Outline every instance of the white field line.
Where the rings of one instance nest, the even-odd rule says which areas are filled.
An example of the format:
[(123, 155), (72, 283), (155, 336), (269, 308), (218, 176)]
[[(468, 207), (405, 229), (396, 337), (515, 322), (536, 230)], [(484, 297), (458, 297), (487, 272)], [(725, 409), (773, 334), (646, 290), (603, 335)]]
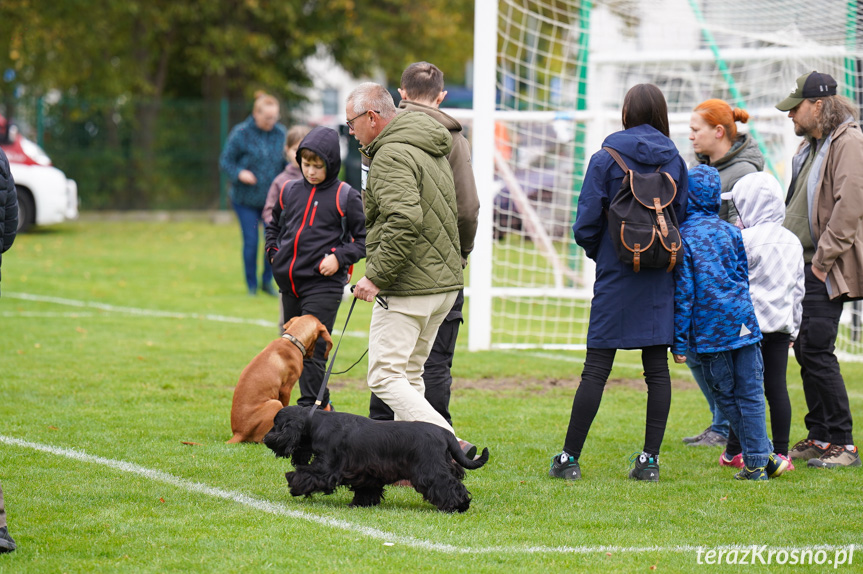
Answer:
[[(14, 292), (4, 292), (2, 297), (38, 302), (42, 302), (75, 307), (99, 309), (103, 311), (131, 315), (179, 319), (189, 319), (260, 326), (273, 329), (278, 329), (278, 322), (259, 319), (253, 319), (211, 314), (184, 313), (113, 305), (104, 303), (76, 300), (56, 297)], [(0, 316), (7, 317), (71, 317), (92, 316), (92, 314), (74, 313), (51, 315), (47, 313), (4, 311)], [(345, 334), (351, 337), (367, 337), (369, 333), (357, 331), (350, 331)], [(341, 333), (337, 330), (333, 330), (334, 336)]]
[[(344, 520), (319, 516), (302, 511), (292, 510), (282, 505), (236, 492), (222, 489), (174, 476), (170, 474), (131, 463), (92, 455), (73, 449), (42, 444), (0, 435), (0, 443), (34, 450), (79, 461), (100, 465), (179, 488), (194, 493), (202, 494), (240, 504), (268, 513), (313, 523), (382, 541), (386, 545), (399, 545), (450, 554), (574, 554), (659, 552), (664, 553), (693, 553), (705, 547), (692, 545), (627, 547), (621, 546), (509, 546), (467, 547), (440, 543), (392, 533), (375, 528), (352, 523)], [(795, 547), (766, 547), (772, 549), (824, 550), (829, 551), (848, 549), (850, 545), (833, 545), (824, 544)], [(730, 545), (709, 547), (713, 549), (743, 550), (762, 545)]]
[(70, 318), (93, 317), (97, 316), (97, 314), (92, 312), (67, 312), (63, 313), (59, 312), (52, 312), (4, 311), (0, 313), (0, 317), (15, 318), (27, 317), (32, 318)]

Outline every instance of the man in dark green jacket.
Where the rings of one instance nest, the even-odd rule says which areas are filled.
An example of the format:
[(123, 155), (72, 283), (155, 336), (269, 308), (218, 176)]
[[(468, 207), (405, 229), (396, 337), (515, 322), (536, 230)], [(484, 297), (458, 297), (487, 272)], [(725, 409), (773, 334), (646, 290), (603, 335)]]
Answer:
[(375, 305), (370, 326), (368, 384), (371, 390), (393, 410), (397, 419), (429, 422), (452, 431), (451, 427), (424, 397), (423, 368), (440, 325), (452, 307), (463, 282), (456, 199), (452, 173), (446, 158), (452, 147), (452, 137), (445, 127), (424, 113), (406, 111), (398, 114), (391, 96), (382, 85), (365, 82), (349, 94), (346, 106), (347, 122), (351, 132), (363, 147), (361, 151), (371, 160), (364, 196), (367, 234), (366, 275), (357, 282), (354, 297), (370, 302), (379, 296), (387, 306)]
[[(402, 74), (399, 92), (402, 98), (398, 109), (425, 113), (448, 129), (453, 139), (452, 151), (446, 156), (452, 170), (456, 195), (459, 237), (463, 269), (473, 248), (477, 227), (477, 219), (480, 206), (471, 161), (470, 144), (463, 134), (461, 123), (439, 109), (447, 93), (444, 89), (444, 76), (441, 70), (429, 62), (417, 62), (408, 66)], [(453, 424), (449, 409), (452, 380), (451, 369), (460, 325), (463, 321), (464, 294), (461, 290), (452, 308), (440, 326), (434, 344), (424, 366), (423, 378), (425, 386), (425, 397), (435, 409), (449, 424)], [(393, 420), (393, 412), (378, 398), (372, 393), (370, 401), (369, 417), (378, 420)], [(471, 445), (462, 444), (466, 451), (471, 452)]]

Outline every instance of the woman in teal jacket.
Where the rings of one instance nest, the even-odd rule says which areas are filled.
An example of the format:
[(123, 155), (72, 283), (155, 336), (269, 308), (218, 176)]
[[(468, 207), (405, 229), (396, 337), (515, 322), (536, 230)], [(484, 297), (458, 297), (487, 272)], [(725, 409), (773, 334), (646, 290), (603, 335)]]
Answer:
[[(243, 257), (246, 280), (249, 294), (256, 295), (258, 288), (256, 262), (260, 231), (265, 225), (262, 214), (270, 184), (282, 171), (286, 164), (283, 153), (286, 137), (286, 128), (279, 122), (279, 104), (275, 98), (263, 93), (256, 98), (252, 115), (232, 129), (220, 158), (220, 165), (231, 181), (231, 202), (240, 223), (243, 243)], [(264, 252), (261, 285), (262, 291), (274, 296), (276, 292), (272, 284), (272, 271), (267, 256)]]

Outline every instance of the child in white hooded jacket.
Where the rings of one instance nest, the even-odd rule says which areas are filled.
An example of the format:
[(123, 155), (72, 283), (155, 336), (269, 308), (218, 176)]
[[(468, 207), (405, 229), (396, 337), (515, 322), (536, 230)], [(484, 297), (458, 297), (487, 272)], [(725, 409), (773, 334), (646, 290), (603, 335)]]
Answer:
[[(794, 470), (787, 455), (791, 421), (791, 406), (787, 391), (786, 376), (789, 347), (796, 338), (802, 318), (802, 300), (804, 293), (804, 268), (803, 249), (798, 237), (782, 226), (785, 216), (784, 192), (776, 178), (765, 172), (755, 172), (742, 177), (729, 192), (722, 194), (722, 198), (731, 200), (739, 215), (736, 225), (741, 228), (748, 261), (750, 294), (763, 339), (761, 345), (764, 368), (764, 389), (770, 412), (772, 437), (774, 453), (789, 461), (789, 470)], [(720, 465), (743, 467), (740, 443), (731, 431), (725, 452), (720, 455)]]

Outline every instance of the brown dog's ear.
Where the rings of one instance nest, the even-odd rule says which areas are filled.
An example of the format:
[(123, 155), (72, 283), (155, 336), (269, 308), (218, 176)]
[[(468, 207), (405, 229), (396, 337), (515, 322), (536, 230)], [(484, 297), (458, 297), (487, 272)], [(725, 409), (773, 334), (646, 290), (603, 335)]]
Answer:
[(318, 337), (323, 338), (326, 342), (326, 349), (325, 353), (324, 358), (327, 359), (332, 348), (333, 342), (329, 333), (324, 325), (320, 323), (318, 330)]
[(283, 329), (287, 332), (288, 328), (300, 317), (292, 317), (288, 322), (283, 325)]

